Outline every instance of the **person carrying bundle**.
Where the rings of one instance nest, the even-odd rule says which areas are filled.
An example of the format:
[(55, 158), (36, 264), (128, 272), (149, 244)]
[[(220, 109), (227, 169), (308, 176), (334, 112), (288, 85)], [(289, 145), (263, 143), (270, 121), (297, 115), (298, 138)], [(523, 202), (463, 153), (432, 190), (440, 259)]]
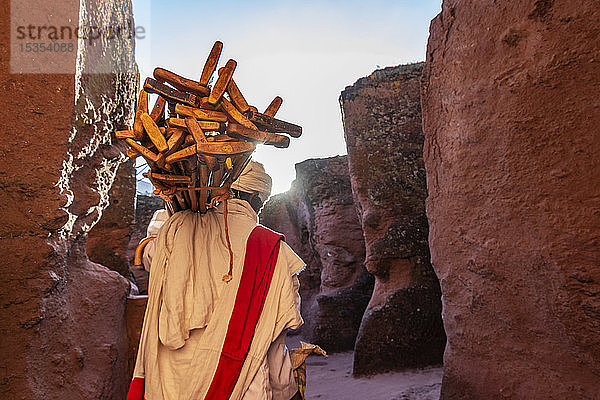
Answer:
[[(145, 262), (151, 261), (150, 272), (149, 297), (133, 379), (127, 400), (235, 399), (291, 399), (298, 390), (285, 342), (286, 330), (301, 327), (298, 273), (304, 268), (304, 263), (283, 240), (283, 236), (257, 224), (257, 213), (271, 193), (271, 179), (261, 164), (251, 161), (231, 187), (234, 197), (227, 200), (229, 240), (225, 234), (223, 203), (203, 214), (187, 210), (175, 213), (162, 226), (152, 246), (145, 251)], [(232, 279), (227, 283), (223, 278), (230, 260), (228, 241), (233, 252)]]

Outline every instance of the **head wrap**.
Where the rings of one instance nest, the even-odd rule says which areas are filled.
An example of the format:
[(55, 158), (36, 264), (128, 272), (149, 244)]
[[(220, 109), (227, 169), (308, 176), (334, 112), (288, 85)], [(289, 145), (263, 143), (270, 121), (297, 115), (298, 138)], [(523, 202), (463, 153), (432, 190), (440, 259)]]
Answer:
[(264, 167), (260, 162), (250, 161), (246, 166), (239, 177), (231, 186), (232, 189), (250, 193), (257, 193), (263, 203), (268, 199), (271, 193), (272, 181), (271, 177), (266, 173)]

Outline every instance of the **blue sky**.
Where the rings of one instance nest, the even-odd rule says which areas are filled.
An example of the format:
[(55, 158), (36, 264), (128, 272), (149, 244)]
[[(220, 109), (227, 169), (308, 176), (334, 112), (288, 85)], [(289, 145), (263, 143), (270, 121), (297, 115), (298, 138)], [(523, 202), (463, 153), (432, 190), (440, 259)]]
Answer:
[(217, 39), (224, 43), (220, 66), (232, 57), (238, 64), (234, 77), (248, 102), (262, 111), (277, 94), (284, 100), (277, 117), (303, 126), (304, 132), (301, 138), (293, 139), (288, 149), (277, 149), (261, 145), (253, 157), (264, 164), (274, 181), (273, 193), (287, 190), (295, 176), (294, 164), (309, 158), (327, 157), (346, 153), (338, 97), (343, 88), (382, 67), (424, 61), (430, 20), (440, 11), (441, 0), (377, 0), (373, 1), (339, 0), (313, 1), (169, 1), (133, 0), (136, 25), (144, 26), (147, 36), (136, 43), (136, 54), (142, 81), (159, 65), (189, 78), (198, 79), (209, 51)]

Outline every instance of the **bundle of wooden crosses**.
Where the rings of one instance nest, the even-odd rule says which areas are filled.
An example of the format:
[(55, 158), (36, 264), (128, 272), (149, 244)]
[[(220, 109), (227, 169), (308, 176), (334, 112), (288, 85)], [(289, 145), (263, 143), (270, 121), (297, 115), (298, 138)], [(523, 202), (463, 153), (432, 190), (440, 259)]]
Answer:
[[(155, 79), (147, 78), (139, 96), (133, 129), (115, 132), (118, 139), (125, 140), (130, 147), (126, 154), (132, 158), (142, 157), (151, 169), (145, 175), (155, 187), (154, 193), (163, 199), (168, 210), (172, 213), (187, 209), (203, 212), (229, 197), (231, 184), (235, 181), (248, 162), (257, 144), (267, 144), (282, 148), (288, 147), (290, 140), (289, 136), (296, 138), (302, 134), (302, 127), (274, 118), (282, 102), (281, 97), (276, 97), (263, 113), (248, 104), (232, 77), (238, 63), (231, 59), (218, 71), (218, 76), (212, 88), (209, 83), (218, 63), (223, 45), (218, 40), (214, 45), (205, 64), (199, 81), (188, 79), (162, 68), (156, 68), (153, 74)], [(150, 112), (148, 106), (148, 93), (158, 94), (157, 100)]]

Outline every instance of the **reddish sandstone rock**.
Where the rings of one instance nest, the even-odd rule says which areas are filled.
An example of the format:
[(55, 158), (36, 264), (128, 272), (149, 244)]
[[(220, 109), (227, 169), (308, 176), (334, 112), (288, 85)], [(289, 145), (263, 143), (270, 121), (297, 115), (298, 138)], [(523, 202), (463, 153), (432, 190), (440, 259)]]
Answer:
[(441, 281), (448, 346), (445, 354), (442, 399), (596, 399), (600, 392), (600, 186), (597, 181), (600, 174), (600, 97), (600, 8), (597, 1), (535, 0), (488, 3), (484, 1), (444, 1), (442, 13), (432, 21), (423, 86), (423, 108), (427, 175), (429, 191), (428, 208), (432, 262)]
[(296, 165), (297, 177), (288, 193), (273, 196), (260, 213), (261, 223), (285, 234), (287, 243), (303, 258), (308, 267), (300, 275), (302, 303), (302, 312), (305, 323), (302, 333), (304, 338), (318, 344), (330, 352), (353, 349), (363, 312), (369, 300), (373, 285), (372, 278), (364, 266), (364, 240), (353, 200), (348, 173), (346, 157), (335, 157), (324, 159), (311, 159)]
[[(137, 78), (133, 54), (133, 43), (116, 39), (105, 59), (82, 57), (77, 74), (9, 74), (10, 48), (9, 44), (10, 26), (7, 18), (0, 31), (0, 64), (1, 70), (0, 93), (4, 101), (0, 111), (4, 133), (0, 145), (3, 167), (0, 171), (0, 247), (3, 261), (0, 265), (0, 354), (0, 399), (47, 399), (52, 400), (107, 399), (122, 400), (127, 387), (126, 365), (125, 300), (129, 287), (127, 281), (118, 274), (88, 260), (85, 251), (86, 235), (105, 206), (114, 173), (120, 162), (119, 151), (111, 146), (113, 123), (133, 116), (129, 113), (134, 101)], [(62, 9), (74, 3), (52, 3), (53, 12), (66, 11), (77, 22), (79, 15), (86, 15), (89, 23), (124, 22), (131, 14), (131, 4), (127, 2), (92, 2), (86, 2), (86, 9)], [(84, 74), (85, 68), (117, 60), (130, 68), (129, 73), (96, 75)], [(1, 15), (10, 16), (9, 2), (1, 2)], [(80, 55), (87, 55), (85, 46)], [(97, 43), (97, 50), (105, 45)], [(111, 20), (98, 21), (99, 17)]]
[(343, 91), (340, 100), (342, 107), (352, 189), (359, 207), (366, 246), (366, 267), (376, 278), (375, 289), (362, 321), (355, 348), (354, 374), (361, 375), (441, 363), (445, 340), (441, 317), (440, 289), (429, 260), (429, 252), (427, 240), (428, 226), (425, 211), (425, 200), (427, 192), (422, 154), (423, 138), (421, 122), (419, 86), (423, 63), (376, 70), (371, 76), (361, 79)]
[(88, 256), (91, 261), (105, 266), (110, 269), (118, 272), (126, 278), (131, 278), (130, 266), (128, 256), (128, 250), (130, 238), (134, 225), (136, 190), (135, 168), (131, 160), (120, 165), (109, 193), (109, 206), (102, 211), (102, 216), (96, 225), (89, 231), (86, 247)]

